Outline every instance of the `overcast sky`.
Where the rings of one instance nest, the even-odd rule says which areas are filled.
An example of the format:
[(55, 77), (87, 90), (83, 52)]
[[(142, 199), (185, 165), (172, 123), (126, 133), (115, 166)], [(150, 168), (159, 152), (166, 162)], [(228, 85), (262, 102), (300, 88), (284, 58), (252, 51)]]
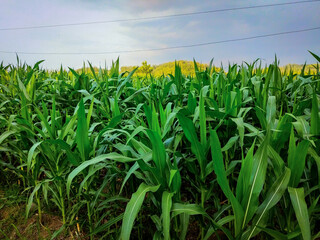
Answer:
[[(215, 13), (156, 20), (111, 23), (90, 25), (8, 31), (0, 31), (0, 51), (47, 52), (96, 52), (117, 51), (166, 47), (216, 41), (310, 28), (320, 26), (320, 2), (291, 5)], [(182, 59), (189, 60), (195, 59), (200, 62), (207, 63), (213, 58), (216, 65), (246, 61), (251, 62), (260, 57), (266, 63), (271, 63), (276, 53), (282, 65), (289, 63), (314, 63), (315, 61), (307, 50), (320, 54), (320, 30), (307, 32), (199, 47), (161, 51), (103, 55), (18, 55), (22, 60), (32, 64), (39, 60), (45, 60), (42, 66), (49, 68), (58, 68), (62, 63), (64, 67), (81, 67), (84, 61), (89, 61), (96, 65), (108, 65), (120, 55), (120, 65), (138, 65), (146, 59), (150, 64), (155, 64)], [(154, 16), (237, 7), (242, 7), (269, 3), (292, 2), (297, 0), (265, 1), (258, 0), (252, 1), (225, 1), (221, 0), (211, 1), (180, 0), (176, 1), (162, 0), (137, 0), (133, 1), (125, 0), (93, 0), (89, 1), (79, 0), (70, 1), (62, 0), (31, 0), (27, 1), (19, 0), (0, 0), (0, 28), (31, 26), (108, 20)], [(15, 54), (0, 53), (0, 60), (6, 64), (16, 62)]]

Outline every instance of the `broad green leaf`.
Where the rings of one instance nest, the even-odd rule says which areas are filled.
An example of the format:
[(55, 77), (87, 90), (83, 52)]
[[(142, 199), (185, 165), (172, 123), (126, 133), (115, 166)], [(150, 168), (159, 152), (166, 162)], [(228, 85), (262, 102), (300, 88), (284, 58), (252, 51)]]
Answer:
[(244, 197), (245, 191), (246, 193), (246, 188), (249, 186), (250, 182), (250, 178), (252, 170), (253, 162), (253, 158), (254, 144), (255, 144), (254, 142), (247, 153), (246, 157), (242, 160), (241, 165), (241, 167), (237, 183), (236, 190), (236, 196), (237, 200), (241, 203)]
[(299, 143), (297, 147), (295, 147), (294, 142), (295, 141), (291, 142), (291, 137), (290, 140), (289, 152), (288, 161), (288, 166), (291, 170), (291, 177), (290, 181), (289, 186), (294, 187), (296, 187), (299, 183), (305, 167), (306, 156), (309, 148), (309, 141), (305, 140)]
[(166, 154), (164, 146), (160, 136), (157, 131), (147, 130), (147, 133), (149, 137), (152, 144), (152, 159), (154, 162), (156, 166), (158, 171), (159, 171), (163, 178), (166, 178), (165, 172), (166, 168)]
[(252, 225), (247, 232), (245, 232), (242, 238), (243, 239), (249, 239), (257, 234), (258, 234), (261, 229), (257, 228), (257, 227), (261, 225), (262, 220), (266, 215), (269, 210), (278, 203), (287, 188), (289, 182), (290, 176), (290, 170), (286, 167), (285, 170), (281, 176), (276, 180), (268, 191), (267, 195), (266, 195), (265, 199), (259, 207), (256, 212), (256, 215), (253, 220)]
[(179, 215), (180, 219), (180, 226), (181, 232), (179, 238), (181, 240), (185, 240), (186, 238), (189, 223), (190, 217), (190, 215), (186, 213), (183, 213)]
[(302, 235), (304, 240), (310, 240), (311, 238), (310, 224), (309, 220), (307, 204), (306, 204), (304, 196), (304, 189), (302, 188), (295, 188), (289, 187), (288, 190), (290, 197), (295, 213), (297, 219), (301, 230)]
[(166, 191), (162, 193), (162, 221), (164, 238), (165, 240), (169, 240), (170, 238), (170, 220), (171, 220), (170, 216), (172, 204), (172, 199), (173, 193), (170, 193)]
[(243, 220), (244, 214), (243, 210), (240, 203), (238, 201), (232, 192), (230, 188), (225, 169), (222, 154), (220, 143), (216, 131), (210, 131), (210, 140), (212, 159), (214, 165), (214, 169), (215, 173), (217, 176), (217, 180), (221, 188), (225, 195), (231, 203), (235, 217), (235, 232), (237, 236), (240, 233), (241, 229), (241, 224)]
[(199, 107), (199, 111), (200, 129), (200, 141), (202, 145), (202, 146), (206, 146), (207, 142), (206, 129), (206, 116), (205, 111), (204, 100), (203, 91), (200, 92)]
[(266, 174), (268, 157), (267, 156), (267, 149), (269, 141), (268, 134), (262, 143), (253, 157), (252, 170), (250, 174), (250, 180), (248, 185), (244, 187), (245, 191), (243, 200), (242, 201), (242, 205), (244, 208), (244, 218), (242, 228), (244, 228), (251, 219), (255, 213), (257, 209), (259, 202), (259, 196), (265, 182), (265, 178)]
[(31, 194), (30, 195), (28, 199), (28, 201), (26, 209), (26, 217), (27, 219), (32, 205), (34, 196), (39, 189), (40, 189), (41, 185), (41, 183), (38, 183), (35, 187)]
[(206, 160), (205, 155), (204, 148), (199, 141), (196, 132), (193, 122), (188, 118), (184, 116), (180, 113), (179, 114), (178, 112), (177, 117), (186, 137), (189, 141), (191, 143), (191, 147), (192, 151), (196, 156), (199, 163), (201, 174), (201, 178), (204, 178), (205, 174)]
[(0, 144), (3, 144), (1, 143), (11, 135), (15, 134), (17, 132), (15, 131), (7, 131), (3, 133), (0, 135)]
[(153, 105), (152, 116), (152, 130), (158, 133), (159, 136), (161, 136), (161, 131), (159, 123), (158, 115), (157, 111), (156, 111), (154, 106)]
[(239, 137), (240, 136), (234, 136), (232, 137), (231, 137), (222, 149), (223, 152), (227, 151), (232, 147), (233, 147), (236, 142), (238, 141)]
[(127, 82), (129, 82), (135, 72), (137, 71), (138, 67), (137, 67), (133, 69), (128, 75), (125, 80), (121, 82), (121, 83), (117, 88), (117, 96), (120, 96), (121, 92), (125, 86)]
[(30, 149), (28, 153), (27, 166), (27, 171), (30, 171), (31, 163), (32, 163), (32, 159), (34, 156), (36, 148), (43, 142), (37, 142), (39, 143), (35, 143)]
[(92, 98), (89, 110), (87, 116), (87, 127), (89, 130), (90, 124), (90, 122), (93, 111), (94, 99), (94, 97), (92, 97)]
[(280, 232), (269, 228), (265, 228), (261, 227), (258, 226), (258, 228), (270, 235), (272, 237), (274, 238), (272, 239), (283, 240), (288, 240), (288, 236)]
[(207, 215), (207, 214), (202, 207), (196, 204), (188, 204), (174, 203), (172, 206), (171, 210), (172, 212), (172, 217), (174, 217), (180, 214), (187, 214), (191, 216), (192, 215)]
[(130, 200), (126, 207), (125, 212), (123, 218), (120, 237), (121, 240), (128, 240), (130, 239), (131, 231), (133, 227), (134, 222), (141, 207), (143, 203), (146, 193), (152, 191), (150, 192), (155, 192), (159, 189), (160, 185), (156, 186), (149, 186), (144, 183), (142, 183), (139, 187), (137, 191), (133, 194), (132, 195)]
[(240, 146), (243, 147), (244, 141), (244, 127), (243, 118), (231, 118), (232, 121), (236, 123), (240, 138)]
[(320, 61), (320, 57), (312, 52), (310, 50), (309, 52), (319, 63)]
[(272, 129), (275, 120), (276, 110), (276, 97), (274, 96), (269, 96), (268, 99), (266, 111), (266, 118), (268, 126), (270, 126)]
[(52, 131), (52, 129), (49, 124), (49, 123), (42, 113), (41, 112), (36, 106), (35, 109), (37, 113), (38, 118), (41, 120), (45, 127), (48, 132), (49, 136), (51, 139), (55, 139), (54, 134)]
[(268, 148), (268, 155), (269, 157), (272, 161), (275, 173), (277, 177), (280, 176), (280, 175), (284, 168), (285, 164), (283, 160), (277, 152), (269, 145)]
[(317, 166), (318, 172), (318, 183), (320, 187), (320, 157), (312, 147), (309, 147), (308, 153), (310, 154), (315, 161)]
[(84, 161), (88, 159), (90, 150), (90, 144), (88, 135), (87, 120), (85, 114), (85, 109), (83, 99), (80, 100), (78, 111), (78, 119), (76, 136), (76, 140), (78, 149), (82, 158), (82, 161)]
[(312, 101), (311, 120), (310, 127), (310, 133), (314, 135), (320, 135), (320, 121), (319, 112), (318, 99), (316, 94), (314, 91)]
[(137, 159), (132, 158), (124, 156), (114, 152), (115, 153), (103, 154), (98, 156), (90, 160), (88, 160), (84, 162), (72, 171), (68, 176), (66, 186), (68, 195), (69, 195), (72, 181), (76, 176), (89, 166), (97, 164), (106, 160), (107, 159), (115, 161), (124, 163), (136, 161)]
[(54, 138), (56, 138), (56, 104), (55, 95), (53, 95), (52, 105), (51, 116), (51, 131), (53, 135)]

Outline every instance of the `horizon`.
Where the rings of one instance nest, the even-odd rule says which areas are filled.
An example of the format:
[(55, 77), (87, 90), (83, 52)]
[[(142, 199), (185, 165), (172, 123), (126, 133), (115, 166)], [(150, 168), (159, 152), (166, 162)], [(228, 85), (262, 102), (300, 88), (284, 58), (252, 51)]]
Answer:
[[(27, 65), (32, 66), (38, 62), (44, 60), (39, 66), (43, 69), (51, 71), (60, 70), (61, 66), (64, 70), (68, 70), (68, 68), (73, 68), (71, 69), (79, 70), (83, 68), (84, 65), (86, 68), (90, 68), (89, 67), (88, 61), (83, 61), (81, 66), (80, 64), (79, 67), (73, 67), (61, 64), (61, 65), (56, 67), (52, 67), (42, 66), (45, 65), (46, 60), (42, 59), (40, 59), (36, 61), (31, 63), (31, 64), (26, 61), (23, 61), (19, 55), (19, 63), (22, 64), (26, 63)], [(207, 62), (201, 62), (196, 59), (189, 60), (183, 59), (178, 59), (180, 60), (175, 60), (171, 61), (163, 62), (157, 64), (153, 64), (149, 62), (147, 62), (151, 67), (158, 66), (169, 63), (182, 61), (191, 62), (194, 60), (199, 64), (203, 64), (207, 65), (209, 64), (211, 60)], [(221, 66), (223, 66), (224, 70), (227, 66), (236, 64), (240, 66), (242, 64), (245, 62), (251, 64), (256, 60), (258, 60), (258, 58), (250, 62), (244, 61), (244, 60), (238, 63), (239, 62), (232, 62), (234, 63), (229, 62), (222, 64), (222, 62), (215, 64), (215, 61), (213, 61), (213, 65), (217, 68), (221, 68)], [(295, 63), (291, 63), (281, 64), (281, 59), (277, 58), (279, 64), (278, 66), (282, 68), (291, 65), (295, 65), (302, 66), (306, 63), (306, 66), (311, 65), (317, 65), (317, 60), (316, 62), (315, 58), (313, 62)], [(109, 62), (109, 64), (93, 65), (91, 61), (90, 64), (95, 68), (100, 68), (105, 69), (105, 65), (107, 70), (111, 67), (112, 63), (116, 61), (118, 59), (114, 59)], [(120, 71), (122, 67), (140, 67), (143, 61), (137, 64), (133, 65), (125, 65), (121, 64), (121, 58), (119, 58), (119, 67)], [(274, 63), (274, 58), (273, 61), (266, 63), (268, 62), (261, 63), (262, 68), (268, 67), (269, 65)], [(17, 66), (17, 59), (16, 57), (15, 62), (10, 63), (6, 63), (3, 65), (8, 65)], [(256, 66), (259, 64), (257, 63), (254, 65)], [(5, 62), (1, 61), (0, 64)]]

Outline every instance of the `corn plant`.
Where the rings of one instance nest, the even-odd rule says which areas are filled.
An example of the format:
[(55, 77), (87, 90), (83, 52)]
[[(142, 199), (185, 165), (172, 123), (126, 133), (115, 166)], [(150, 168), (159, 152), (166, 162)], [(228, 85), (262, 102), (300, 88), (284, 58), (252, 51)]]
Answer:
[[(281, 72), (279, 60), (275, 57), (275, 62), (262, 68), (260, 58), (252, 63), (234, 64), (218, 68), (213, 65), (213, 59), (204, 70), (194, 59), (194, 76), (183, 76), (181, 67), (176, 62), (173, 74), (158, 77), (135, 75), (136, 69), (130, 72), (120, 72), (118, 58), (109, 68), (95, 68), (90, 62), (78, 70), (69, 68), (50, 71), (41, 68), (41, 60), (31, 67), (17, 58), (17, 65), (0, 65), (0, 190), (19, 194), (19, 199), (24, 199), (27, 219), (33, 213), (32, 206), (36, 206), (40, 226), (46, 228), (43, 215), (48, 213), (60, 215), (63, 226), (51, 235), (52, 239), (72, 231), (92, 239), (311, 239), (319, 239), (320, 210), (319, 206), (320, 168), (320, 117), (319, 110), (320, 86), (319, 63), (314, 65), (315, 71), (306, 71), (304, 66), (298, 75), (289, 69)], [(9, 190), (12, 185), (18, 186), (19, 192)], [(310, 52), (316, 61), (320, 61), (319, 55)], [(0, 236), (5, 237), (7, 233), (1, 229)]]

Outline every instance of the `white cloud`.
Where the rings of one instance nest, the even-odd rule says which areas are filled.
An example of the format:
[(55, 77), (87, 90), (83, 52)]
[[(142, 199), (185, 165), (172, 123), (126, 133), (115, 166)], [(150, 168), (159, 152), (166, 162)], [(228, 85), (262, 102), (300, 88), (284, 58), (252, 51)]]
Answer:
[[(319, 11), (320, 3), (314, 3), (287, 7), (277, 7), (254, 10), (245, 10), (157, 20), (128, 22), (27, 30), (0, 32), (0, 50), (9, 51), (42, 52), (98, 52), (158, 48), (222, 40), (317, 26), (320, 19)], [(81, 0), (73, 1), (62, 1), (36, 0), (30, 1), (2, 0), (2, 7), (0, 11), (0, 28), (5, 27), (27, 26), (94, 21), (155, 16), (240, 6), (264, 4), (264, 1), (202, 1), (195, 4), (192, 0), (182, 1), (157, 0), (147, 1), (142, 0), (134, 1), (85, 1)], [(282, 63), (289, 62), (297, 62), (312, 61), (306, 50), (310, 49), (319, 54), (320, 46), (318, 41), (319, 31), (314, 31), (307, 34), (301, 34), (215, 45), (205, 47), (182, 49), (177, 50), (121, 54), (121, 64), (137, 65), (146, 60), (153, 64), (176, 59), (185, 59), (190, 60), (194, 57), (200, 61), (207, 62), (214, 56), (217, 62), (230, 60), (230, 62), (261, 57), (271, 62), (276, 51), (283, 58)], [(56, 55), (20, 55), (30, 64), (35, 62), (39, 59), (46, 59), (45, 66), (50, 67), (59, 67), (60, 63), (77, 68), (82, 66), (83, 60), (89, 59), (95, 65), (103, 64), (106, 60), (110, 64), (112, 59), (116, 59), (118, 54), (110, 55), (78, 55), (72, 56)], [(15, 62), (15, 54), (1, 54), (0, 59), (11, 63)]]

